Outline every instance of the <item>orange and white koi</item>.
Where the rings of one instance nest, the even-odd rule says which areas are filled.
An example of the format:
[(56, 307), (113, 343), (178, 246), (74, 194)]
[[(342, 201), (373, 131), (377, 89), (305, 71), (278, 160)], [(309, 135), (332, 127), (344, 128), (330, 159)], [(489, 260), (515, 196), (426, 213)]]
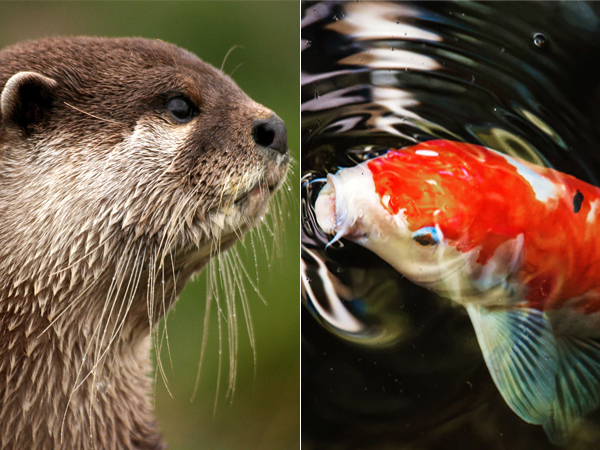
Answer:
[(315, 204), (317, 222), (325, 232), (335, 235), (331, 243), (343, 237), (370, 249), (413, 282), (463, 305), (471, 318), (488, 369), (501, 394), (512, 410), (527, 422), (542, 425), (552, 442), (563, 444), (581, 418), (600, 406), (600, 189), (569, 175), (480, 146), (443, 140), (433, 140), (399, 150), (391, 150), (384, 155), (330, 175)]

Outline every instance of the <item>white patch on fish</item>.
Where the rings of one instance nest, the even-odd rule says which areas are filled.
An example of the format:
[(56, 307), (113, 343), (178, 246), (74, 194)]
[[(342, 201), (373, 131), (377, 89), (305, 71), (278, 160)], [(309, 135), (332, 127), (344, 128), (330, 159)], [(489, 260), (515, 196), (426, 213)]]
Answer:
[(535, 194), (536, 199), (542, 202), (546, 202), (551, 199), (557, 199), (559, 195), (555, 184), (549, 179), (535, 172), (520, 162), (505, 154), (499, 152), (495, 152), (505, 158), (509, 164), (516, 168), (517, 172), (530, 184)]
[(415, 153), (421, 156), (437, 157), (440, 155), (436, 152), (431, 150), (427, 150), (423, 149), (424, 150), (416, 150)]
[(589, 211), (586, 219), (586, 223), (589, 224), (593, 224), (596, 220), (598, 216), (598, 214), (600, 210), (600, 199), (593, 200), (595, 201), (590, 202), (590, 211)]

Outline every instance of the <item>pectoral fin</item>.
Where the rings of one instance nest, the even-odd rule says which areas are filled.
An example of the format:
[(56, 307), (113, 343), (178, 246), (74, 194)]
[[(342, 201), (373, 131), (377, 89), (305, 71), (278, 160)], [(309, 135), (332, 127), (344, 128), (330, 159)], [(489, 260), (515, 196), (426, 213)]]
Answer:
[(564, 443), (582, 417), (600, 406), (600, 343), (593, 339), (554, 335), (551, 324), (545, 313), (534, 309), (524, 308), (490, 310), (480, 306), (469, 306), (467, 309), (472, 320), (483, 355), (494, 382), (508, 405), (526, 422), (542, 425), (551, 442), (560, 445)]
[(556, 385), (556, 375), (559, 365), (559, 358), (557, 344), (549, 321), (543, 312), (528, 308), (501, 309), (493, 310), (480, 306), (468, 306), (467, 309), (474, 326), (483, 355), (491, 375), (503, 398), (514, 412), (527, 422), (542, 425), (550, 420), (555, 401)]
[(600, 403), (600, 345), (597, 341), (590, 339), (582, 339), (567, 337), (557, 337), (559, 365), (556, 380), (556, 396), (552, 406), (552, 415), (544, 425), (544, 429), (552, 442), (559, 444), (565, 443), (566, 439), (581, 418), (598, 407)]

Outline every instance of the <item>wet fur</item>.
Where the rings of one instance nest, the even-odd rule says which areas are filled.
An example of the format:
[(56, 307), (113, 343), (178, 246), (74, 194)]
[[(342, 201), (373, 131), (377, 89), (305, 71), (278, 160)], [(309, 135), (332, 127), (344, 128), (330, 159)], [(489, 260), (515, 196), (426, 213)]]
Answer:
[[(152, 412), (149, 356), (152, 331), (193, 274), (201, 270), (209, 259), (238, 240), (263, 214), (270, 191), (281, 185), (289, 157), (257, 147), (252, 138), (251, 121), (270, 117), (274, 113), (249, 99), (228, 77), (184, 50), (162, 42), (139, 39), (47, 39), (15, 46), (0, 52), (0, 90), (17, 72), (36, 72), (57, 83), (44, 92), (32, 117), (2, 117), (0, 124), (0, 447), (4, 449), (105, 448), (164, 449)], [(163, 92), (182, 91), (199, 106), (199, 115), (188, 124), (174, 123), (164, 108)], [(240, 197), (254, 186), (259, 186), (260, 196)]]

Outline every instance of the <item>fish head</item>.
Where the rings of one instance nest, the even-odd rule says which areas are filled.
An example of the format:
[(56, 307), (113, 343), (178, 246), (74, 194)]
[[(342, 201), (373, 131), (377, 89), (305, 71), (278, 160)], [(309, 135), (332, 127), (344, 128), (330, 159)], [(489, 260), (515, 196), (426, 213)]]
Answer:
[(510, 239), (493, 247), (502, 262), (482, 257), (483, 246), (479, 244), (490, 236), (473, 225), (483, 213), (476, 192), (483, 189), (476, 165), (472, 162), (478, 160), (481, 147), (473, 146), (458, 152), (445, 149), (441, 140), (434, 144), (424, 143), (397, 151), (393, 150), (381, 156), (328, 176), (327, 183), (320, 192), (315, 204), (316, 219), (323, 231), (334, 236), (330, 244), (342, 238), (352, 241), (372, 251), (413, 282), (454, 299), (488, 289), (503, 282), (518, 261), (523, 239)]
[(344, 169), (333, 175), (328, 175), (326, 184), (319, 194), (315, 204), (315, 212), (317, 221), (322, 230), (334, 236), (329, 245), (343, 237), (372, 251), (412, 281), (425, 287), (436, 288), (443, 280), (447, 281), (450, 273), (454, 273), (465, 265), (465, 255), (446, 243), (443, 233), (434, 215), (430, 214), (430, 220), (423, 222), (422, 226), (412, 230), (405, 208), (393, 213), (389, 208), (389, 198), (381, 198), (376, 191), (372, 173), (367, 164), (363, 163), (351, 168)]

